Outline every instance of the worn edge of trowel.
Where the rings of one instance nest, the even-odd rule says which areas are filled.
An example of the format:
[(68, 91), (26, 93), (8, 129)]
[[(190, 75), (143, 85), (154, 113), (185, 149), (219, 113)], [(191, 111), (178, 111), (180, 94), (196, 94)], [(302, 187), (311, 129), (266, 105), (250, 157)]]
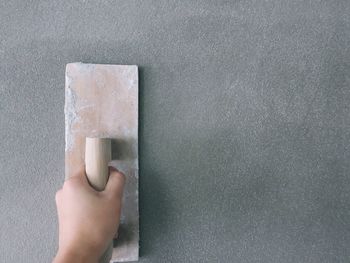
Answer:
[[(126, 65), (104, 64), (90, 64), (79, 62), (74, 62), (66, 65), (65, 84), (65, 105), (64, 109), (65, 117), (65, 152), (70, 151), (74, 145), (73, 137), (70, 132), (73, 125), (77, 122), (81, 121), (78, 113), (80, 109), (77, 110), (76, 107), (77, 98), (75, 93), (71, 86), (73, 80), (71, 76), (69, 76), (67, 68), (71, 66), (83, 67), (92, 70), (94, 70), (96, 66), (111, 67), (115, 66), (120, 67), (130, 67), (130, 69), (136, 70), (135, 82), (137, 89), (137, 107), (136, 114), (137, 120), (135, 129), (137, 134), (136, 137), (136, 143), (137, 153), (136, 157), (134, 161), (135, 169), (135, 176), (138, 178), (139, 174), (138, 144), (138, 117), (139, 111), (138, 107), (139, 81), (139, 73), (137, 65)], [(137, 243), (137, 247), (135, 247), (135, 252), (132, 252), (130, 256), (111, 259), (112, 263), (131, 261), (137, 261), (139, 258), (139, 220), (137, 224), (136, 232), (133, 231), (135, 235)], [(115, 166), (122, 171), (125, 170), (121, 167), (131, 165), (123, 162), (117, 165), (113, 160), (109, 165)], [(138, 179), (137, 180), (136, 190), (135, 197), (137, 201), (138, 199)], [(139, 219), (139, 210), (138, 201), (137, 202), (136, 211)]]

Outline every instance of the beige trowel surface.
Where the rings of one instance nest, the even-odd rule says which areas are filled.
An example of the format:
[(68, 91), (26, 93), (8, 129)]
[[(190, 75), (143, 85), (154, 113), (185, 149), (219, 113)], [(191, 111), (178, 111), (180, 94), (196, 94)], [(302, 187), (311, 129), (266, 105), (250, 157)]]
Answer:
[(66, 67), (65, 102), (65, 125), (66, 129), (65, 166), (65, 174), (66, 178), (73, 176), (84, 163), (85, 143), (85, 137), (99, 137), (112, 139), (112, 165), (126, 174), (126, 184), (124, 192), (122, 212), (118, 236), (115, 240), (111, 262), (138, 261), (139, 239), (138, 189), (138, 66), (70, 63)]

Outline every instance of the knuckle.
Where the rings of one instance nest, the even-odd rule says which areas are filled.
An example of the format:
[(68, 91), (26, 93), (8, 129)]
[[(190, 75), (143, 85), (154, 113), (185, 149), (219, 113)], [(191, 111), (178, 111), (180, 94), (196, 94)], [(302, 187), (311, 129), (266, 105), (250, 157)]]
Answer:
[(117, 171), (119, 172), (116, 172), (113, 174), (115, 179), (117, 180), (124, 181), (126, 180), (126, 177), (124, 173)]
[(79, 182), (78, 178), (76, 178), (72, 177), (65, 181), (64, 186), (64, 188), (68, 189), (72, 189), (78, 187), (80, 184), (80, 180)]

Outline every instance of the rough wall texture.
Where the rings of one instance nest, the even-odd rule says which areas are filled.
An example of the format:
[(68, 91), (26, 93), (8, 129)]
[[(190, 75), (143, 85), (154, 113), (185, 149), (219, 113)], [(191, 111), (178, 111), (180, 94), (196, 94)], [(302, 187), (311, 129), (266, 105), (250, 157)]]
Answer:
[(0, 130), (1, 140), (0, 163), (0, 262), (49, 262), (57, 249), (57, 220), (53, 195), (64, 180), (64, 72), (66, 63), (77, 61), (94, 63), (135, 64), (140, 66), (140, 166), (141, 262), (347, 262), (350, 257), (350, 194), (350, 106), (350, 1), (181, 1), (20, 1), (0, 2)]

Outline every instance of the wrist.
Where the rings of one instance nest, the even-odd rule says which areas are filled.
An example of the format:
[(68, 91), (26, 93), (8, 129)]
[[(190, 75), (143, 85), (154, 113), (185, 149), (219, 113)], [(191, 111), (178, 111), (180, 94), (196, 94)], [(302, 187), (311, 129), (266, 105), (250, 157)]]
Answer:
[(71, 250), (66, 250), (68, 249), (63, 250), (59, 249), (53, 263), (97, 263), (98, 261), (98, 257), (91, 254), (87, 252), (86, 253), (81, 251)]

